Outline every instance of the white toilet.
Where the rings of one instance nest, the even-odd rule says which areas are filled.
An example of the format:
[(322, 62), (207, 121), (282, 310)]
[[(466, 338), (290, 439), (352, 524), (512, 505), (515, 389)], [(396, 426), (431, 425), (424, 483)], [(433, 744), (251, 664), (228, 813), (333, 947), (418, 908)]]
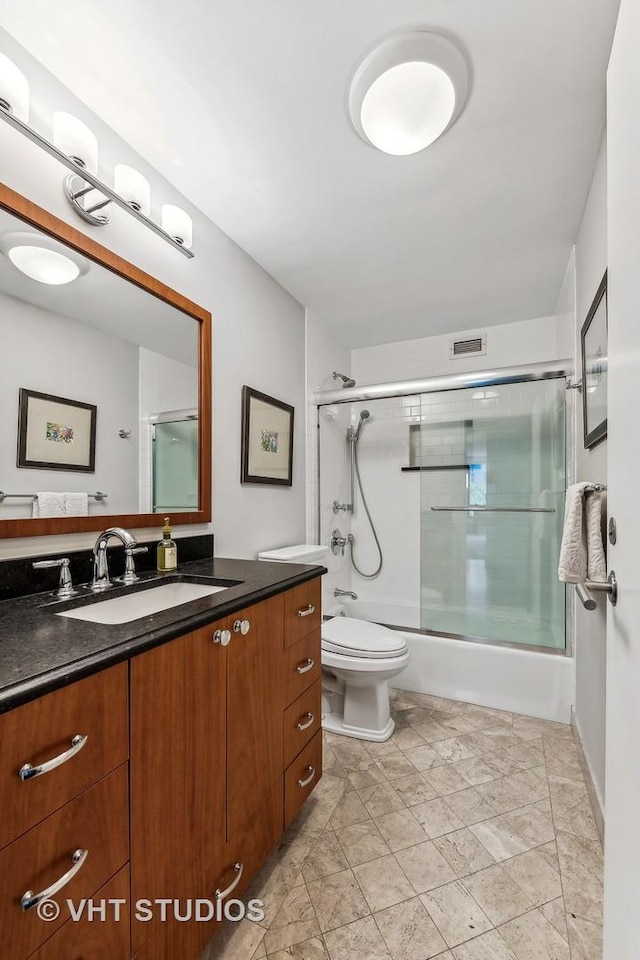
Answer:
[(333, 733), (371, 741), (383, 742), (390, 738), (395, 728), (395, 723), (390, 715), (388, 681), (400, 673), (408, 664), (410, 655), (404, 636), (398, 632), (377, 624), (353, 618), (337, 616), (322, 624), (323, 728)]
[[(382, 743), (390, 738), (395, 728), (395, 723), (390, 716), (388, 680), (399, 674), (408, 665), (410, 654), (403, 634), (378, 624), (354, 618), (337, 616), (322, 623), (322, 641), (323, 728), (335, 734)], [(261, 552), (257, 558), (268, 561), (321, 564), (329, 549), (319, 545), (303, 544)]]

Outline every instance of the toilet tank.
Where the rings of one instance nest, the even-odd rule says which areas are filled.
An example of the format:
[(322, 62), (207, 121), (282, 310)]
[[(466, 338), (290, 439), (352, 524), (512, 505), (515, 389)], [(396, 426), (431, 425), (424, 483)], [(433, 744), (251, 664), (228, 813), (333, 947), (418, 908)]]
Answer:
[(325, 546), (314, 544), (299, 544), (276, 549), (263, 551), (258, 554), (258, 559), (266, 561), (311, 564), (320, 564), (324, 561), (328, 554), (329, 548)]

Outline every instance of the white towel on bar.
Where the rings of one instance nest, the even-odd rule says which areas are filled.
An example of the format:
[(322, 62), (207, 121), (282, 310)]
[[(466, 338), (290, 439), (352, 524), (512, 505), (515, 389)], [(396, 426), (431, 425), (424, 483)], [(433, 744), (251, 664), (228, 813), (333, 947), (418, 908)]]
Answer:
[(586, 494), (587, 559), (588, 579), (601, 582), (607, 580), (607, 572), (605, 552), (602, 533), (602, 505), (603, 497), (601, 491), (593, 491)]
[(600, 492), (585, 493), (589, 483), (583, 482), (570, 486), (566, 491), (564, 526), (558, 571), (559, 578), (562, 582), (581, 583), (588, 579), (602, 581), (606, 579), (606, 565), (601, 528), (602, 501)]
[(76, 516), (88, 516), (89, 511), (88, 502), (88, 494), (81, 492), (66, 492), (64, 495), (64, 509), (65, 515)]
[(36, 498), (33, 503), (33, 516), (42, 518), (49, 517), (61, 517), (65, 515), (65, 498), (63, 493), (49, 491), (37, 492)]

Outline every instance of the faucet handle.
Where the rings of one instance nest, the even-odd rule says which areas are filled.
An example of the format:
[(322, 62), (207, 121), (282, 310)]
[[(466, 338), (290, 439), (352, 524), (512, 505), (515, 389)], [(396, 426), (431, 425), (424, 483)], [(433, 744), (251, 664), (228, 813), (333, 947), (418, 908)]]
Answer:
[(61, 599), (67, 599), (78, 594), (73, 585), (70, 570), (70, 559), (66, 557), (52, 560), (37, 561), (32, 564), (33, 569), (42, 569), (60, 567), (59, 585), (55, 595)]
[(138, 546), (129, 545), (125, 547), (125, 572), (122, 578), (118, 578), (118, 582), (127, 586), (140, 581), (135, 568), (134, 554), (148, 553), (148, 546)]

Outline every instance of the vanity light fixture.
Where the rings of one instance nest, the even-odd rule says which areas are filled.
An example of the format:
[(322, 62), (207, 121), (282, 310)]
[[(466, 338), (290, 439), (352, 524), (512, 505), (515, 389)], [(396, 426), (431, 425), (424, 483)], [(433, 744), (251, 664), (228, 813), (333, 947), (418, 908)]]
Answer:
[(25, 123), (28, 123), (29, 105), (29, 85), (25, 76), (11, 60), (0, 52), (0, 108), (11, 113)]
[(102, 226), (111, 222), (111, 204), (120, 207), (188, 258), (193, 258), (192, 245), (192, 222), (187, 213), (172, 205), (165, 206), (180, 213), (176, 229), (176, 215), (169, 213), (169, 222), (161, 226), (150, 218), (150, 186), (144, 177), (132, 168), (118, 164), (115, 174), (115, 190), (97, 177), (98, 161), (98, 147), (96, 137), (81, 121), (69, 114), (61, 111), (54, 115), (53, 141), (49, 140), (28, 124), (29, 86), (24, 74), (0, 52), (0, 119), (59, 161), (71, 171), (65, 180), (64, 187), (67, 198), (77, 214), (94, 226)]
[(175, 241), (188, 249), (192, 246), (192, 221), (190, 216), (180, 208), (171, 204), (165, 204), (162, 208), (162, 227)]
[(91, 130), (81, 121), (74, 116), (66, 112), (56, 111), (53, 118), (53, 142), (56, 147), (74, 161), (76, 165), (93, 174), (98, 174), (98, 144), (97, 139)]
[(139, 171), (125, 164), (116, 164), (114, 171), (114, 187), (116, 192), (132, 207), (146, 216), (150, 216), (151, 200), (151, 190), (149, 182)]
[(355, 130), (365, 141), (383, 152), (397, 156), (406, 156), (419, 152), (437, 140), (459, 117), (466, 103), (469, 90), (469, 71), (465, 58), (457, 46), (443, 36), (425, 31), (414, 31), (387, 38), (366, 55), (357, 68), (351, 82), (348, 99), (349, 113)]
[(64, 190), (68, 200), (82, 218), (91, 224), (100, 226), (110, 223), (112, 218), (109, 208), (111, 201), (87, 182), (83, 175), (86, 172), (97, 175), (98, 169), (98, 142), (92, 131), (81, 121), (69, 113), (56, 111), (53, 120), (53, 145), (70, 159), (82, 170), (83, 174), (71, 173), (64, 180)]

